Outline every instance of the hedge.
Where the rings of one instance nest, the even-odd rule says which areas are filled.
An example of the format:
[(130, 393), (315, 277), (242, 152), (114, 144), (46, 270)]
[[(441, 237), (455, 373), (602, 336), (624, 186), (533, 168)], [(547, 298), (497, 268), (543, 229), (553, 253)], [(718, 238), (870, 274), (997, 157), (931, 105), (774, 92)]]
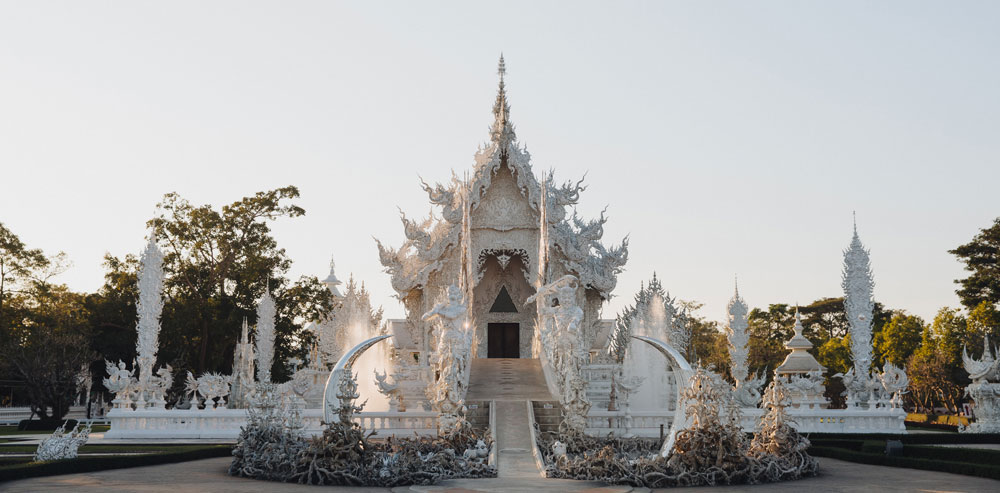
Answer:
[(65, 423), (65, 431), (70, 431), (78, 424), (77, 420), (73, 419), (64, 420), (60, 419), (33, 419), (29, 420), (21, 420), (18, 425), (18, 431), (47, 431), (52, 432)]
[(0, 466), (0, 482), (34, 477), (91, 472), (103, 470), (146, 466), (180, 462), (210, 458), (231, 456), (232, 450), (231, 445), (215, 445), (192, 450), (155, 454), (128, 456), (115, 456), (81, 457), (74, 459), (46, 462), (29, 462), (4, 466)]
[(834, 433), (812, 433), (807, 435), (810, 441), (845, 440), (879, 441), (892, 440), (898, 440), (905, 444), (1000, 444), (1000, 434), (952, 433), (925, 433), (903, 434), (856, 434)]
[(878, 454), (872, 454), (831, 447), (823, 447), (815, 446), (809, 448), (809, 453), (814, 456), (831, 458), (866, 464), (917, 469), (951, 473), (995, 479), (1000, 479), (1000, 465), (945, 461), (902, 456), (889, 456)]

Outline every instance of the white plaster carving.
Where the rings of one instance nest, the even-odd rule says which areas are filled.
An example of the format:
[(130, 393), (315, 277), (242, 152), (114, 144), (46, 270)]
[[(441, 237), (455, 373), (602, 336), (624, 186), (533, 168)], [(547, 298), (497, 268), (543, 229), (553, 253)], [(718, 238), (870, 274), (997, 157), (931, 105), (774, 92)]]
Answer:
[(149, 405), (163, 407), (164, 395), (161, 387), (151, 383), (159, 344), (160, 318), (163, 306), (162, 293), (164, 276), (162, 267), (163, 255), (156, 244), (155, 235), (151, 234), (149, 241), (141, 256), (140, 269), (138, 275), (138, 287), (139, 295), (136, 305), (138, 315), (136, 348), (137, 352), (137, 364), (136, 407), (143, 408)]
[(847, 400), (849, 408), (866, 405), (871, 396), (872, 383), (870, 374), (872, 361), (872, 346), (871, 335), (874, 304), (873, 296), (874, 282), (870, 264), (870, 254), (864, 247), (859, 238), (855, 224), (853, 237), (850, 246), (844, 253), (844, 265), (842, 285), (845, 293), (845, 311), (850, 328), (853, 367), (843, 380), (847, 389)]
[(55, 430), (52, 435), (42, 440), (37, 447), (33, 460), (37, 462), (70, 459), (76, 459), (79, 447), (85, 444), (88, 440), (91, 429), (90, 423), (84, 424), (79, 422), (69, 434), (65, 433), (65, 428), (66, 422)]
[(257, 307), (257, 319), (255, 343), (256, 348), (257, 378), (260, 383), (270, 383), (275, 341), (275, 326), (276, 308), (275, 303), (269, 292), (266, 289)]
[(541, 346), (547, 361), (554, 371), (556, 381), (555, 385), (559, 392), (558, 398), (564, 413), (563, 424), (571, 430), (582, 433), (586, 427), (586, 417), (591, 405), (586, 398), (586, 384), (582, 377), (582, 367), (587, 362), (589, 351), (583, 344), (581, 326), (583, 311), (577, 304), (576, 297), (580, 280), (568, 274), (553, 282), (543, 286), (527, 302), (536, 302), (539, 316), (538, 326), (540, 334)]
[(765, 379), (759, 374), (749, 380), (747, 364), (749, 335), (747, 333), (748, 322), (747, 321), (748, 307), (736, 287), (734, 295), (728, 305), (728, 321), (727, 330), (731, 363), (731, 374), (735, 382), (734, 391), (734, 397), (742, 407), (756, 407), (761, 400), (760, 388)]
[(959, 430), (963, 432), (978, 433), (1000, 433), (1000, 359), (993, 354), (999, 352), (995, 349), (991, 352), (988, 336), (984, 335), (983, 354), (979, 359), (973, 359), (968, 355), (967, 350), (963, 347), (963, 365), (973, 382), (966, 387), (966, 394), (974, 400), (975, 405), (974, 409), (975, 421)]
[(430, 361), (437, 378), (428, 388), (427, 393), (433, 409), (440, 413), (438, 428), (441, 433), (448, 433), (453, 430), (464, 412), (464, 403), (469, 381), (469, 363), (472, 345), (472, 332), (468, 324), (468, 305), (460, 289), (455, 285), (450, 285), (447, 291), (447, 298), (423, 315), (423, 319), (434, 324), (438, 336)]

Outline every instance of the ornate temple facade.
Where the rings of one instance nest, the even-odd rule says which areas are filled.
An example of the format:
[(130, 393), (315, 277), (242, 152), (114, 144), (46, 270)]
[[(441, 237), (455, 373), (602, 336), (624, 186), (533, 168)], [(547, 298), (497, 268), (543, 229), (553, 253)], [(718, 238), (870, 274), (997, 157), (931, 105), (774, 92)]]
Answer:
[(533, 172), (529, 153), (517, 141), (504, 82), (505, 69), (502, 56), (499, 67), (500, 78), (488, 143), (477, 152), (473, 169), (460, 178), (455, 173), (447, 184), (422, 184), (437, 212), (420, 221), (401, 216), (406, 239), (397, 249), (378, 243), (380, 259), (406, 312), (406, 319), (390, 321), (396, 348), (415, 355), (414, 360), (432, 349), (434, 338), (432, 326), (421, 317), (441, 300), (448, 286), (456, 283), (468, 299), (474, 332), (472, 358), (498, 357), (525, 358), (538, 357), (537, 306), (528, 300), (542, 284), (569, 274), (579, 279), (575, 303), (585, 311), (582, 326), (583, 345), (596, 351), (603, 347), (611, 322), (600, 320), (601, 308), (608, 299), (627, 260), (627, 237), (615, 248), (602, 244), (604, 216), (593, 220), (580, 219), (572, 209), (585, 188), (581, 182), (554, 183), (552, 173), (538, 178)]

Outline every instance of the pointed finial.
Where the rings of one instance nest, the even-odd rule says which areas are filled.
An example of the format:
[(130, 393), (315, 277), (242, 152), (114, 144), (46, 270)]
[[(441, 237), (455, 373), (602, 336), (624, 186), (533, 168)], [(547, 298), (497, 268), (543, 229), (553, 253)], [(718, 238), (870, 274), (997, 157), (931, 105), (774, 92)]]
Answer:
[(856, 215), (856, 211), (852, 211), (853, 223), (853, 232), (856, 237), (857, 235), (857, 228)]
[(738, 283), (738, 275), (734, 275), (734, 281), (735, 293), (735, 297), (739, 298)]
[(505, 65), (505, 61), (502, 53), (501, 53), (498, 64), (498, 74), (500, 78), (501, 84), (504, 80), (506, 70)]

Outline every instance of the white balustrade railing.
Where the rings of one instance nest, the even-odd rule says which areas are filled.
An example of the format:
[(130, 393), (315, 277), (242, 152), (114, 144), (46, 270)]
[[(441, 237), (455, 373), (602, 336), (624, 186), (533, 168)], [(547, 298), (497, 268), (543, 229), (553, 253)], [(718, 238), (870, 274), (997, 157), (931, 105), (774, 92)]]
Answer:
[[(248, 413), (246, 409), (201, 409), (197, 410), (167, 409), (113, 409), (108, 415), (111, 426), (104, 439), (206, 439), (233, 440), (237, 438), (242, 427), (246, 424)], [(354, 415), (354, 421), (366, 430), (376, 430), (376, 437), (426, 435), (436, 434), (436, 413), (424, 411), (410, 412), (362, 412)], [(322, 433), (323, 409), (306, 409), (301, 411), (305, 434), (318, 435)]]
[[(906, 413), (900, 409), (883, 408), (871, 409), (841, 409), (795, 408), (790, 407), (785, 409), (791, 419), (791, 423), (800, 433), (905, 433), (904, 421)], [(625, 414), (624, 410), (614, 411), (592, 409), (587, 417), (587, 433), (593, 436), (605, 436), (609, 433), (620, 436), (625, 434)], [(632, 424), (630, 428), (634, 435), (646, 437), (659, 437), (661, 424), (664, 434), (668, 432), (673, 418), (673, 412), (631, 412)], [(742, 408), (741, 413), (741, 425), (744, 430), (750, 432), (754, 430), (765, 411), (759, 408)]]

